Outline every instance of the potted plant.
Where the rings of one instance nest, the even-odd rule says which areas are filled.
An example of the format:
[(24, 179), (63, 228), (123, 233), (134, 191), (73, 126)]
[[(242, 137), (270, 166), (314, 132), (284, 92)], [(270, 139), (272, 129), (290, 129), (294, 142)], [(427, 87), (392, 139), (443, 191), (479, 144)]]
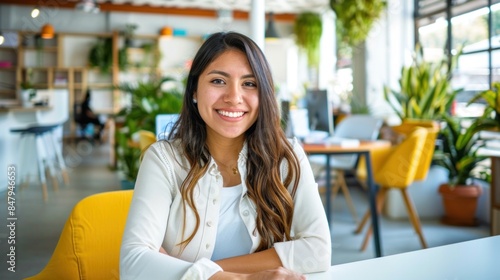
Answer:
[(417, 45), (413, 57), (413, 63), (409, 66), (403, 66), (401, 70), (401, 77), (399, 80), (399, 90), (390, 89), (388, 86), (384, 86), (384, 98), (397, 114), (401, 120), (409, 119), (430, 120), (439, 120), (441, 116), (449, 111), (457, 93), (462, 89), (453, 89), (451, 83), (452, 74), (461, 51), (449, 58), (446, 55), (442, 60), (435, 63), (424, 60), (423, 51), (420, 45)]
[(387, 4), (385, 0), (366, 0), (362, 1), (342, 0), (330, 0), (330, 6), (336, 15), (336, 28), (339, 39), (339, 43), (344, 43), (352, 47), (357, 45), (365, 40), (369, 33), (375, 21), (379, 19)]
[[(116, 144), (115, 149), (117, 157), (117, 168), (123, 172), (125, 178), (122, 182), (122, 185), (132, 184), (132, 187), (138, 173), (141, 152), (138, 145), (134, 139), (134, 135), (140, 130), (155, 131), (155, 119), (158, 114), (162, 114), (179, 113), (182, 107), (183, 93), (183, 87), (182, 83), (170, 77), (160, 78), (153, 77), (146, 81), (140, 81), (136, 83), (126, 83), (120, 84), (117, 88), (130, 96), (130, 105), (120, 110), (116, 117), (120, 127), (116, 132)], [(171, 86), (168, 90), (164, 90), (163, 85), (169, 82)]]
[(304, 12), (298, 15), (294, 23), (294, 33), (296, 37), (296, 42), (299, 47), (307, 53), (308, 62), (309, 67), (317, 67), (319, 63), (319, 45), (322, 33), (322, 21), (320, 15), (316, 13), (310, 12)]
[(124, 41), (125, 47), (133, 47), (133, 39), (135, 31), (138, 27), (138, 25), (128, 23), (130, 24), (126, 24), (125, 29), (123, 32), (124, 37), (125, 39)]
[(33, 105), (32, 101), (36, 96), (36, 90), (34, 86), (29, 80), (31, 79), (32, 75), (32, 69), (27, 69), (27, 79), (24, 81), (20, 82), (21, 94), (20, 92), (21, 102), (23, 107), (32, 107)]
[(96, 67), (103, 73), (110, 73), (112, 68), (113, 60), (113, 42), (112, 38), (99, 38), (94, 46), (90, 49), (88, 59), (88, 63), (90, 67)]
[(500, 82), (494, 82), (491, 89), (480, 92), (471, 99), (468, 103), (468, 105), (480, 99), (486, 100), (486, 107), (483, 115), (474, 122), (474, 127), (475, 131), (488, 130), (500, 131)]
[(313, 88), (318, 88), (318, 69), (320, 53), (320, 41), (322, 33), (322, 21), (319, 14), (312, 12), (303, 12), (298, 15), (294, 23), (294, 33), (297, 46), (306, 54), (310, 80)]
[(473, 125), (464, 129), (458, 120), (446, 114), (443, 115), (446, 125), (441, 131), (443, 138), (442, 149), (435, 150), (434, 157), (434, 163), (448, 169), (448, 182), (440, 185), (439, 192), (442, 196), (445, 214), (442, 220), (445, 224), (471, 226), (478, 224), (475, 216), (477, 205), (477, 200), (482, 191), (480, 186), (474, 183), (473, 178), (480, 178), (480, 172), (477, 167), (480, 162), (487, 157), (478, 155), (478, 149), (483, 146)]

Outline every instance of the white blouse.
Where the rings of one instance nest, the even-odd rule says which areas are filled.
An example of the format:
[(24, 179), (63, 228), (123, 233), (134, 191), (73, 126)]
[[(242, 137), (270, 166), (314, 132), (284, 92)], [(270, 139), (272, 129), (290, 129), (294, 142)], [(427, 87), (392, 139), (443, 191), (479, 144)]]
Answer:
[[(217, 240), (217, 229), (220, 222), (219, 217), (223, 180), (213, 159), (209, 162), (208, 170), (199, 180), (194, 191), (194, 202), (199, 215), (199, 227), (191, 241), (183, 248), (178, 244), (193, 233), (196, 224), (195, 213), (188, 207), (184, 209), (181, 196), (180, 187), (187, 174), (190, 167), (179, 142), (160, 141), (153, 144), (145, 153), (138, 175), (122, 241), (120, 256), (120, 279), (207, 279), (217, 272), (223, 269), (211, 260)], [(331, 237), (325, 213), (308, 159), (297, 140), (293, 140), (294, 151), (299, 159), (301, 175), (294, 200), (294, 210), (291, 233), (292, 240), (274, 243), (274, 247), (284, 267), (302, 273), (325, 271), (331, 266)], [(239, 200), (238, 211), (251, 241), (250, 253), (255, 252), (260, 242), (261, 238), (256, 230), (256, 212), (255, 205), (247, 195), (246, 176), (247, 145), (245, 144), (239, 155), (238, 164), (242, 185), (242, 194)], [(284, 161), (280, 168), (283, 180), (287, 173), (287, 165)], [(160, 247), (164, 248), (169, 255), (159, 253)], [(186, 218), (184, 222), (184, 210), (186, 210)]]
[(231, 257), (249, 254), (252, 246), (252, 241), (242, 218), (239, 213), (239, 201), (241, 197), (243, 188), (241, 184), (231, 187), (224, 187), (221, 191), (221, 204), (219, 216), (219, 222), (217, 226), (217, 233), (214, 251), (211, 257), (213, 261)]

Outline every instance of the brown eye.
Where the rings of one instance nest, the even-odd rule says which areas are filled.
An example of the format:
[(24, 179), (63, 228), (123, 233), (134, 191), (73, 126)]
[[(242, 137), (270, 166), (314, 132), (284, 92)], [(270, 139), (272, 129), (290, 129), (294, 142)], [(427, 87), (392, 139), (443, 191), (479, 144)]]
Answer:
[(248, 81), (250, 82), (245, 82), (243, 85), (246, 87), (257, 87), (256, 83), (252, 81)]
[(216, 84), (225, 84), (225, 82), (221, 79), (213, 79), (211, 82), (211, 83)]

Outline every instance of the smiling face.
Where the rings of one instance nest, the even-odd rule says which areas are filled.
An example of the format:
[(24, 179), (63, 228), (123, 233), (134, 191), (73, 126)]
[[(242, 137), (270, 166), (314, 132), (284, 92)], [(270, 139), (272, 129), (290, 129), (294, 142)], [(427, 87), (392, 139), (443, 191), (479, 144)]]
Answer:
[(200, 116), (206, 124), (207, 130), (207, 140), (226, 139), (233, 139), (244, 140), (244, 134), (254, 123), (258, 116), (259, 94), (256, 80), (246, 56), (243, 52), (233, 49), (229, 49), (214, 59), (200, 75), (197, 88), (194, 97), (197, 101), (197, 105)]

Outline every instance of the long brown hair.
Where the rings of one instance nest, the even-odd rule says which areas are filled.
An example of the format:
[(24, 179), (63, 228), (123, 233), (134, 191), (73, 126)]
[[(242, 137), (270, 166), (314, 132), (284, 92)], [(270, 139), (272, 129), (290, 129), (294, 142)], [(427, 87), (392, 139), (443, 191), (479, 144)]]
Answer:
[[(196, 105), (193, 101), (193, 95), (197, 88), (200, 75), (210, 63), (227, 50), (235, 49), (245, 53), (256, 79), (259, 96), (258, 119), (245, 133), (248, 148), (246, 184), (249, 198), (255, 203), (257, 213), (255, 230), (259, 233), (262, 239), (257, 249), (259, 251), (271, 248), (275, 242), (290, 240), (290, 234), (294, 208), (293, 201), (300, 176), (299, 162), (280, 125), (280, 115), (274, 92), (274, 86), (269, 65), (264, 55), (258, 46), (247, 36), (234, 32), (219, 32), (211, 35), (200, 48), (194, 59), (188, 76), (183, 106), (179, 119), (174, 125), (170, 140), (179, 139), (184, 153), (191, 167), (186, 178), (181, 185), (181, 192), (184, 204), (184, 222), (186, 218), (186, 205), (192, 209), (195, 215), (196, 223), (194, 231), (179, 244), (184, 247), (192, 240), (200, 224), (200, 218), (195, 206), (193, 195), (195, 187), (198, 181), (207, 171), (211, 156), (206, 143), (207, 134), (206, 125), (199, 113)], [(287, 175), (282, 183), (281, 179), (280, 165), (284, 160), (287, 164)], [(286, 188), (292, 184), (291, 192)], [(182, 230), (184, 236), (185, 225)]]

